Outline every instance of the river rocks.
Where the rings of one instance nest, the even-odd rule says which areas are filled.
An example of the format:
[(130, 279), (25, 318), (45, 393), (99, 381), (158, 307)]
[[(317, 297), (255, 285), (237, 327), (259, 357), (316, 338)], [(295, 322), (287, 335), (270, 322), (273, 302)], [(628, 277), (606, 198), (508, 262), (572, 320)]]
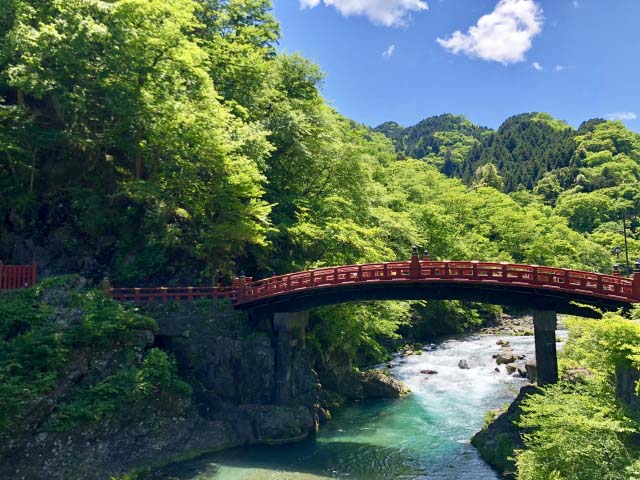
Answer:
[(370, 370), (362, 373), (361, 380), (362, 392), (365, 398), (398, 398), (407, 391), (400, 382), (380, 371), (376, 370)]
[(515, 467), (513, 460), (515, 450), (524, 448), (524, 444), (519, 430), (515, 422), (519, 420), (521, 413), (521, 402), (529, 395), (540, 392), (535, 386), (526, 386), (521, 388), (518, 396), (505, 412), (497, 416), (494, 421), (473, 436), (471, 443), (476, 447), (483, 459), (507, 478), (514, 478)]
[(429, 375), (438, 374), (438, 372), (434, 370), (426, 369), (422, 370), (421, 369), (420, 373), (423, 374)]
[(302, 406), (243, 405), (232, 411), (231, 415), (237, 414), (242, 421), (251, 421), (251, 431), (246, 432), (247, 443), (267, 444), (271, 445), (303, 440), (307, 437), (314, 426), (314, 420), (309, 409)]
[(461, 369), (468, 369), (470, 368), (467, 361), (463, 359), (458, 362), (458, 367)]
[(510, 375), (516, 374), (520, 377), (525, 378), (527, 377), (527, 372), (525, 368), (525, 367), (513, 364), (507, 364), (506, 367), (507, 373)]
[(409, 391), (404, 385), (382, 371), (374, 369), (360, 372), (352, 368), (351, 370), (343, 372), (338, 376), (332, 371), (320, 371), (320, 380), (323, 387), (320, 393), (322, 407), (331, 409), (336, 407), (325, 400), (329, 395), (341, 397), (348, 400), (362, 400), (368, 398), (397, 398)]
[(496, 362), (498, 365), (514, 363), (518, 360), (517, 356), (513, 354), (513, 352), (509, 349), (504, 349), (497, 355), (496, 360)]
[(498, 319), (496, 323), (482, 329), (481, 332), (487, 334), (492, 334), (497, 335), (506, 334), (518, 336), (523, 335), (533, 335), (533, 320), (531, 316), (515, 317), (506, 314), (502, 314)]
[(530, 360), (525, 363), (526, 376), (531, 383), (533, 383), (537, 382), (537, 365), (536, 360)]
[(496, 345), (497, 345), (505, 347), (509, 347), (510, 346), (510, 342), (502, 339), (498, 339), (500, 340), (496, 341)]

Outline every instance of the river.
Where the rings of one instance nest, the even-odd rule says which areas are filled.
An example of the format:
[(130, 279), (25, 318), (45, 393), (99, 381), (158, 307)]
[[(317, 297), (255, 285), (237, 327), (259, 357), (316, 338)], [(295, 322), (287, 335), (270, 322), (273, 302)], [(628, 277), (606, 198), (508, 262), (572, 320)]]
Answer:
[[(354, 480), (399, 479), (460, 480), (491, 480), (500, 478), (481, 458), (469, 441), (471, 436), (483, 426), (485, 412), (511, 402), (525, 380), (507, 375), (503, 365), (500, 372), (493, 371), (496, 365), (492, 355), (498, 352), (496, 341), (500, 338), (509, 340), (515, 352), (532, 358), (534, 353), (534, 337), (516, 337), (485, 335), (470, 335), (447, 339), (421, 355), (394, 359), (393, 375), (404, 382), (413, 392), (400, 400), (365, 401), (353, 404), (337, 412), (332, 421), (323, 425), (316, 439), (293, 445), (240, 448), (221, 452), (170, 467), (153, 478), (189, 480), (302, 480), (334, 478), (346, 478)], [(459, 360), (466, 360), (470, 368), (466, 370), (458, 368)], [(426, 375), (419, 373), (425, 369), (437, 370), (438, 374)]]

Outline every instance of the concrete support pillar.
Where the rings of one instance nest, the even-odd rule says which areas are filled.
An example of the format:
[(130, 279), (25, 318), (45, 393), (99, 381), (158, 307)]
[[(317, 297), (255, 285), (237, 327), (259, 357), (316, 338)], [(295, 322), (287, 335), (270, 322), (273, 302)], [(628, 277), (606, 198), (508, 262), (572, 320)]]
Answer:
[(538, 385), (541, 386), (558, 382), (558, 370), (556, 344), (556, 336), (557, 316), (555, 311), (541, 310), (536, 310), (533, 314), (535, 339), (535, 344)]
[(274, 313), (273, 324), (275, 335), (276, 353), (275, 364), (275, 389), (274, 402), (277, 404), (286, 404), (290, 402), (292, 390), (292, 358), (293, 348), (300, 348), (304, 347), (305, 330), (308, 320), (308, 312), (288, 312), (286, 313)]

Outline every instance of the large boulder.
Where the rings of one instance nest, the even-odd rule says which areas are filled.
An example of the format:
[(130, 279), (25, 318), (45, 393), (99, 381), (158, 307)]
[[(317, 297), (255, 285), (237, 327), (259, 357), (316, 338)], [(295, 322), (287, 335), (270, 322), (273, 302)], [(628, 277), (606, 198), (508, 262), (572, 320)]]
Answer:
[(369, 370), (361, 374), (361, 382), (363, 395), (367, 398), (399, 398), (402, 394), (406, 392), (406, 389), (401, 383), (395, 379), (378, 370)]
[(518, 358), (511, 350), (507, 350), (505, 349), (498, 354), (496, 358), (496, 362), (498, 365), (514, 363), (518, 360)]

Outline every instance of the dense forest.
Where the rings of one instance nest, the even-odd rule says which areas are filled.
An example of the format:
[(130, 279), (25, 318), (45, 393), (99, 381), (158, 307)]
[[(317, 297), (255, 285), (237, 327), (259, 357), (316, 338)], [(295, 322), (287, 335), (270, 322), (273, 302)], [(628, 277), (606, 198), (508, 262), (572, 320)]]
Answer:
[[(542, 112), (510, 117), (497, 131), (474, 125), (463, 117), (444, 114), (406, 129), (391, 121), (373, 129), (341, 116), (321, 96), (322, 71), (302, 56), (278, 52), (279, 29), (268, 0), (135, 0), (62, 2), (51, 0), (0, 0), (0, 69), (0, 258), (6, 263), (38, 263), (44, 276), (78, 273), (95, 283), (106, 277), (116, 286), (211, 284), (218, 269), (228, 281), (242, 271), (256, 278), (313, 267), (408, 258), (413, 244), (430, 251), (432, 258), (512, 261), (606, 272), (618, 260), (613, 248), (624, 247), (626, 229), (630, 260), (640, 255), (640, 136), (619, 123), (592, 119), (576, 129)], [(450, 302), (437, 303), (438, 319), (424, 305), (398, 302), (332, 306), (315, 311), (308, 335), (319, 362), (332, 353), (345, 353), (359, 366), (385, 359), (388, 347), (409, 324), (419, 333), (430, 322), (429, 333), (454, 332), (480, 325), (488, 307)], [(26, 336), (27, 325), (2, 329), (0, 364), (40, 348), (39, 339)], [(537, 454), (537, 436), (531, 440), (532, 452), (519, 459), (523, 480), (545, 459)], [(174, 384), (175, 369), (157, 352), (162, 361)], [(548, 402), (563, 402), (562, 391), (556, 389)], [(598, 478), (577, 475), (550, 478)], [(0, 390), (8, 398), (16, 391)]]

